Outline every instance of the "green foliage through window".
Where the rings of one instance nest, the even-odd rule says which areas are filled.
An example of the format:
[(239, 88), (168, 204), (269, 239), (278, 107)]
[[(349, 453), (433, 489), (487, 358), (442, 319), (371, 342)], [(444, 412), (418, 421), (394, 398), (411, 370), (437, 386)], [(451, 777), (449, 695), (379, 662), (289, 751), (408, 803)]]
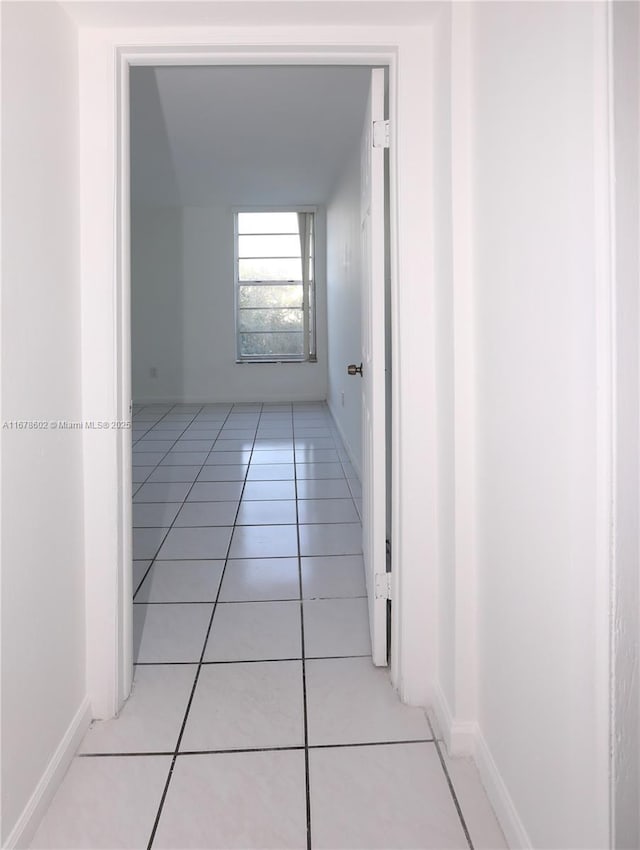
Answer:
[[(244, 361), (315, 360), (315, 327), (314, 254), (315, 218), (313, 213), (293, 211), (271, 211), (267, 212), (239, 212), (235, 214), (237, 360)], [(303, 277), (303, 266), (309, 270)]]

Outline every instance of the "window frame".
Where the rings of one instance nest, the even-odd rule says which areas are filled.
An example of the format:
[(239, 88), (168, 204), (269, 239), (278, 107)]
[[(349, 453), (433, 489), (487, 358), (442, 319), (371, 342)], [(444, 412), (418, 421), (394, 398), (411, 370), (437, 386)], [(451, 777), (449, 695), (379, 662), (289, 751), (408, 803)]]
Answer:
[[(232, 207), (234, 267), (233, 280), (234, 294), (235, 364), (259, 363), (281, 364), (288, 363), (316, 363), (318, 359), (317, 342), (317, 266), (316, 261), (318, 242), (318, 206), (300, 205), (236, 206)], [(302, 355), (259, 355), (247, 356), (241, 354), (239, 321), (240, 317), (239, 296), (240, 286), (244, 284), (251, 285), (251, 282), (241, 282), (239, 278), (239, 246), (238, 217), (240, 213), (313, 213), (312, 240), (312, 277), (309, 287), (308, 299), (310, 303), (309, 320), (306, 337), (303, 330), (304, 350)], [(289, 281), (263, 281), (253, 285), (274, 284), (285, 284)]]

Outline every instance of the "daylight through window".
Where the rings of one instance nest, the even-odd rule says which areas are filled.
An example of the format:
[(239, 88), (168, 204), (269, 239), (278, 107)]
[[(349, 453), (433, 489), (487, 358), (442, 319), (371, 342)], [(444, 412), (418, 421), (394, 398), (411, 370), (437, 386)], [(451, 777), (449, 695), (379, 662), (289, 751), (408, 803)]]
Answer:
[(236, 296), (237, 360), (257, 362), (272, 361), (312, 361), (316, 359), (314, 261), (315, 216), (313, 212), (293, 210), (289, 211), (235, 212), (235, 276)]

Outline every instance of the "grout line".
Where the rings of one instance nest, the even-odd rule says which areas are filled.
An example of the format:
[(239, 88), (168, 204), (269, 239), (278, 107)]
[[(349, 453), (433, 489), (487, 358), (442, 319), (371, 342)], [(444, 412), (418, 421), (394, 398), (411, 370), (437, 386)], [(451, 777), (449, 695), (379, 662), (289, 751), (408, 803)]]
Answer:
[[(147, 846), (147, 850), (151, 850), (173, 774), (174, 769), (177, 758), (198, 683), (210, 634), (214, 619), (232, 544), (238, 515), (246, 482), (246, 477), (242, 487), (234, 522), (233, 530), (230, 536), (223, 567), (220, 577), (216, 598), (209, 621), (208, 627), (205, 636), (201, 653), (187, 705), (177, 740), (171, 764)], [(185, 504), (189, 494), (193, 488), (195, 481), (183, 500)], [(227, 421), (233, 410), (233, 405), (224, 421)], [(260, 405), (258, 424), (261, 417), (262, 405)], [(255, 435), (251, 451), (252, 454), (255, 442)]]
[(466, 840), (468, 844), (469, 850), (474, 850), (474, 846), (453, 784), (443, 756), (439, 742), (435, 733), (430, 718), (425, 711), (425, 715), (432, 735), (432, 739), (452, 797)]
[[(208, 755), (269, 752), (300, 752), (305, 750), (305, 745), (291, 745), (289, 746), (272, 746), (220, 749), (181, 750), (177, 755), (174, 751), (105, 752), (87, 753), (78, 753), (77, 758), (147, 757), (174, 756), (178, 758), (196, 755)], [(397, 746), (435, 743), (434, 738), (420, 738), (417, 739), (351, 742), (347, 743), (336, 743), (309, 745), (308, 750), (344, 749), (385, 746)]]
[[(309, 757), (308, 722), (307, 690), (306, 683), (306, 655), (304, 621), (304, 600), (302, 580), (302, 561), (300, 541), (300, 530), (298, 496), (298, 485), (297, 466), (295, 462), (295, 448), (294, 451), (294, 483), (296, 514), (296, 528), (298, 555), (298, 575), (300, 604), (301, 656), (303, 701), (304, 744), (305, 762), (305, 787), (306, 811), (307, 850), (312, 850), (311, 815), (311, 803)], [(293, 406), (291, 415), (294, 445), (295, 447), (295, 420)]]
[[(246, 659), (223, 661), (203, 661), (201, 666), (206, 666), (222, 664), (274, 663), (296, 661), (301, 661), (301, 656), (289, 658)], [(188, 666), (195, 666), (199, 663), (196, 659), (191, 661), (176, 661), (160, 662), (156, 661), (144, 662), (135, 662), (133, 666), (175, 666), (179, 665)], [(363, 658), (371, 659), (371, 654), (365, 655), (314, 656), (306, 657), (306, 661), (321, 661), (326, 660), (330, 661)]]
[[(199, 604), (214, 604), (216, 599), (194, 600), (185, 600), (176, 599), (170, 600), (150, 601), (146, 600), (133, 603), (137, 605), (171, 605), (178, 604), (182, 605)], [(218, 605), (267, 604), (272, 602), (283, 603), (295, 603), (300, 601), (299, 599), (285, 598), (280, 599), (232, 600), (218, 600)], [(365, 595), (357, 596), (325, 596), (302, 598), (306, 602), (343, 600), (360, 599), (367, 599)], [(156, 564), (166, 563), (163, 560), (157, 560)], [(223, 559), (217, 558), (218, 561)]]
[[(155, 471), (160, 465), (164, 459), (171, 451), (176, 442), (180, 440), (184, 431), (188, 429), (188, 428), (191, 423), (187, 423), (182, 431), (179, 437), (174, 440), (169, 448), (163, 455), (159, 462), (152, 468), (144, 482), (141, 482), (138, 487), (134, 490), (132, 494), (132, 499), (142, 487), (146, 482), (147, 484), (148, 479)], [(142, 578), (137, 587), (134, 591), (133, 596), (134, 599), (154, 564), (156, 556), (164, 542), (166, 535), (165, 535), (162, 540), (154, 555), (150, 558), (150, 563)], [(168, 411), (161, 417), (157, 421), (152, 427), (166, 417), (170, 412), (176, 405), (172, 405)], [(147, 558), (136, 558), (132, 556), (132, 560), (147, 560)], [(167, 535), (171, 528), (174, 523), (167, 529)], [(132, 453), (133, 451), (133, 447), (136, 443), (132, 443)], [(199, 412), (194, 414), (194, 418), (197, 416)], [(172, 482), (175, 483), (182, 483), (180, 482)], [(137, 503), (133, 502), (134, 506)], [(161, 503), (166, 505), (166, 502)], [(132, 464), (132, 471), (133, 469), (133, 462)], [(175, 430), (179, 430), (177, 427)], [(153, 481), (148, 483), (154, 483)], [(165, 482), (168, 483), (173, 483), (171, 482)], [(177, 425), (181, 423), (176, 423)], [(174, 520), (175, 523), (175, 517)]]

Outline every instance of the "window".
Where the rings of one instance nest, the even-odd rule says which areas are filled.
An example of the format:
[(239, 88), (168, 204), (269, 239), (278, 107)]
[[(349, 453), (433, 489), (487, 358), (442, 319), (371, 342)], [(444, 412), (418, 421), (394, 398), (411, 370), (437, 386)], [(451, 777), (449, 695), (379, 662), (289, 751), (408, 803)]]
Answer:
[(314, 245), (315, 217), (314, 212), (291, 210), (287, 211), (235, 212), (235, 288), (237, 355), (238, 362), (316, 361)]

